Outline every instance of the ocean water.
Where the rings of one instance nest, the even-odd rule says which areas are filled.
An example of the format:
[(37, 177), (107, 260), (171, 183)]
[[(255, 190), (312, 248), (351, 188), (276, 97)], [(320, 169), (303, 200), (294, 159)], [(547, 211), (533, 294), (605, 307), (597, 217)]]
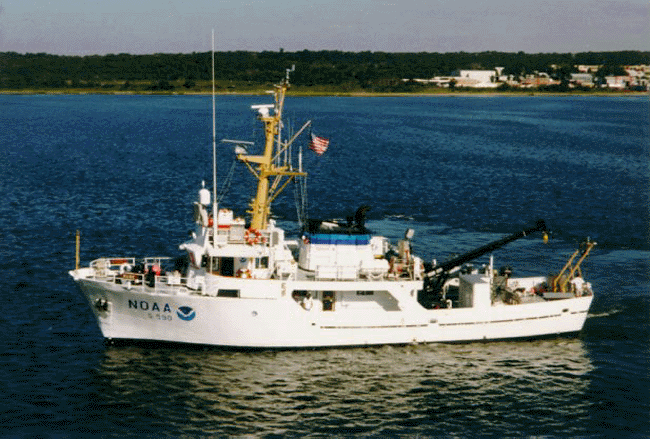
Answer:
[[(66, 272), (74, 266), (74, 233), (82, 230), (82, 264), (101, 256), (176, 255), (192, 226), (191, 207), (203, 179), (211, 186), (211, 101), (210, 97), (87, 96), (0, 96), (0, 268), (3, 311), (0, 317), (0, 437), (181, 437), (186, 436), (301, 437), (362, 436), (379, 437), (574, 436), (643, 437), (650, 435), (650, 185), (650, 106), (647, 97), (491, 97), (287, 98), (285, 131), (296, 130), (309, 119), (315, 134), (331, 138), (331, 148), (321, 157), (305, 151), (305, 164), (309, 172), (309, 214), (311, 218), (344, 218), (363, 204), (370, 205), (369, 228), (396, 239), (408, 228), (415, 229), (414, 252), (427, 259), (442, 260), (525, 228), (542, 217), (554, 232), (548, 246), (533, 235), (495, 252), (496, 264), (512, 265), (516, 274), (545, 274), (559, 270), (580, 242), (588, 237), (599, 243), (582, 268), (597, 294), (580, 337), (537, 341), (285, 351), (231, 351), (196, 346), (106, 345), (83, 299)], [(268, 102), (268, 97), (226, 96), (217, 98), (217, 130), (219, 138), (261, 141), (261, 133), (249, 105)], [(246, 169), (237, 165), (223, 202), (242, 215), (253, 191)], [(274, 204), (274, 217), (289, 230), (297, 230), (295, 200), (290, 189)], [(232, 147), (220, 143), (218, 170), (219, 183), (225, 181), (233, 162)]]

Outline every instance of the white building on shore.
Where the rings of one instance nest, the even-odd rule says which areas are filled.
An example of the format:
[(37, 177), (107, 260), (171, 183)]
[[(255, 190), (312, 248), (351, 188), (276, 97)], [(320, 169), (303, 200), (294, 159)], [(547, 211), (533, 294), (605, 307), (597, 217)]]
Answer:
[(448, 88), (453, 84), (457, 87), (482, 88), (497, 88), (505, 80), (501, 76), (504, 67), (497, 67), (493, 70), (460, 70), (452, 72), (451, 76), (439, 76), (428, 79), (403, 79), (404, 82), (410, 81), (422, 84), (429, 84), (444, 88)]
[[(536, 72), (525, 75), (502, 75), (504, 67), (497, 67), (493, 70), (456, 70), (449, 76), (438, 76), (428, 79), (403, 79), (404, 82), (412, 82), (444, 88), (454, 87), (467, 88), (496, 89), (503, 84), (516, 88), (535, 88), (561, 85), (563, 78), (544, 72)], [(600, 66), (590, 65), (575, 66), (576, 69), (585, 72), (577, 73), (570, 73), (567, 78), (569, 88), (584, 87), (591, 88), (596, 87), (616, 89), (650, 90), (650, 65), (622, 66), (628, 75), (623, 76), (613, 75), (603, 78), (598, 77), (593, 73), (585, 73), (589, 71), (597, 71)], [(561, 67), (553, 65), (551, 67), (557, 70)]]
[(453, 73), (452, 76), (455, 81), (456, 87), (487, 88), (497, 88), (500, 84), (499, 79), (502, 69), (504, 68), (498, 67), (493, 70), (459, 70)]

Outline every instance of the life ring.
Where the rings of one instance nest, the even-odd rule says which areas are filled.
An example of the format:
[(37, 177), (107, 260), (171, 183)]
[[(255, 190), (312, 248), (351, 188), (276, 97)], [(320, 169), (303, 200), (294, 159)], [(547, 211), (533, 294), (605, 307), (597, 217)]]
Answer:
[(250, 229), (246, 230), (244, 238), (247, 244), (251, 245), (256, 244), (263, 241), (262, 235), (260, 231), (255, 229)]

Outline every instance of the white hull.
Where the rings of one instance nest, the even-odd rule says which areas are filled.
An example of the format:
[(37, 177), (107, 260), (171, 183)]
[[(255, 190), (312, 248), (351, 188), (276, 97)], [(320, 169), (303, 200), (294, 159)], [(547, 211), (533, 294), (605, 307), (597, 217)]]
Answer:
[[(386, 286), (399, 293), (402, 289), (406, 300), (392, 299), (380, 306), (387, 297), (377, 297), (376, 301), (345, 301), (346, 293), (338, 291), (339, 299), (333, 311), (323, 311), (321, 302), (315, 301), (309, 311), (292, 298), (288, 291), (304, 288), (305, 282), (269, 280), (233, 279), (257, 291), (257, 298), (234, 298), (187, 294), (156, 293), (152, 288), (128, 289), (121, 285), (90, 279), (78, 279), (80, 272), (72, 272), (94, 313), (103, 336), (108, 339), (159, 341), (245, 348), (292, 348), (477, 341), (543, 337), (581, 331), (593, 296), (587, 296), (514, 305), (498, 304), (480, 308), (424, 309), (415, 299), (409, 300), (410, 292), (420, 283), (411, 281), (377, 283), (372, 287), (380, 291)], [(335, 282), (323, 282), (321, 289), (341, 289), (345, 285)], [(350, 283), (346, 289), (361, 288)]]

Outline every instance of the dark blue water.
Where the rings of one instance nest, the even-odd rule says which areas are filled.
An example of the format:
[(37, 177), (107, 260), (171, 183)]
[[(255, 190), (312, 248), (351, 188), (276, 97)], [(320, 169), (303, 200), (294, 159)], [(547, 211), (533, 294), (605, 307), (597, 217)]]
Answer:
[[(209, 97), (0, 96), (0, 268), (3, 311), (0, 317), (0, 436), (29, 437), (33, 435), (113, 437), (266, 436), (566, 436), (644, 437), (650, 435), (650, 227), (648, 191), (650, 180), (649, 103), (647, 98), (553, 97), (290, 98), (286, 110), (294, 129), (313, 118), (315, 133), (332, 139), (329, 151), (324, 156), (307, 155), (311, 218), (344, 218), (362, 204), (371, 205), (369, 227), (394, 238), (413, 227), (415, 251), (427, 259), (441, 259), (466, 251), (545, 219), (555, 234), (547, 247), (536, 236), (518, 241), (495, 253), (497, 264), (511, 264), (520, 275), (556, 272), (586, 236), (599, 243), (583, 268), (597, 295), (580, 338), (524, 342), (267, 352), (235, 352), (206, 348), (104, 344), (84, 301), (66, 272), (74, 266), (74, 232), (82, 230), (82, 263), (101, 256), (175, 255), (191, 226), (191, 206), (203, 179), (211, 184), (211, 103)], [(218, 97), (218, 137), (259, 141), (261, 135), (248, 106), (266, 102), (268, 98)], [(237, 168), (225, 202), (242, 215), (252, 190), (245, 169)], [(275, 204), (274, 215), (290, 230), (297, 229), (294, 197), (290, 190)], [(220, 146), (218, 175), (225, 178), (233, 160), (230, 146)]]

